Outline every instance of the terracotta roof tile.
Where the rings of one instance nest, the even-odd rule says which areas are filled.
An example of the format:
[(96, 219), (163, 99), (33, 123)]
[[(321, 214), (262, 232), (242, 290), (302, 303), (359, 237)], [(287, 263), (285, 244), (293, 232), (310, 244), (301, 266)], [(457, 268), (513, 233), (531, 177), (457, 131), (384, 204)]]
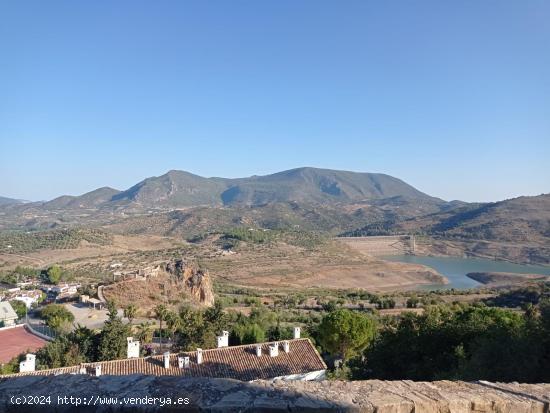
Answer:
[[(326, 369), (326, 365), (309, 339), (295, 339), (290, 341), (290, 352), (285, 354), (281, 341), (279, 345), (279, 351), (278, 356), (272, 358), (269, 354), (269, 346), (276, 342), (262, 343), (262, 354), (259, 358), (256, 354), (256, 344), (236, 346), (203, 350), (203, 363), (197, 364), (197, 351), (174, 354), (170, 354), (169, 369), (164, 368), (162, 355), (139, 358), (117, 360), (95, 363), (86, 363), (80, 366), (75, 366), (24, 373), (19, 373), (11, 376), (30, 375), (42, 375), (79, 374), (81, 367), (85, 367), (88, 373), (92, 375), (96, 365), (101, 363), (101, 375), (119, 375), (142, 374), (160, 376), (164, 375), (173, 376), (204, 377), (231, 378), (246, 381), (271, 378), (295, 374), (302, 374)], [(190, 356), (190, 364), (188, 368), (178, 368), (178, 356)]]

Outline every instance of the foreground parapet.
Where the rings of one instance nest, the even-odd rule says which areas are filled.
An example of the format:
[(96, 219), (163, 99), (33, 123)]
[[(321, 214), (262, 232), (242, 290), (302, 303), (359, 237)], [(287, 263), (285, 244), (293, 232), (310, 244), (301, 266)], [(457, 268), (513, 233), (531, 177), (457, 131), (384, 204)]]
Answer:
[[(215, 412), (238, 411), (303, 412), (336, 411), (404, 413), (441, 412), (463, 413), (470, 412), (510, 412), (517, 413), (546, 412), (550, 403), (550, 384), (510, 384), (479, 382), (454, 382), (448, 381), (426, 382), (395, 381), (391, 382), (374, 380), (350, 382), (334, 381), (286, 381), (282, 380), (247, 382), (228, 379), (133, 375), (127, 376), (95, 376), (77, 374), (53, 376), (23, 376), (0, 379), (0, 411), (54, 411), (59, 412), (82, 411), (129, 411), (150, 412), (169, 407), (173, 411), (198, 411)], [(18, 406), (13, 402), (32, 395), (35, 400), (50, 400), (50, 404)], [(80, 405), (76, 406), (77, 397)]]

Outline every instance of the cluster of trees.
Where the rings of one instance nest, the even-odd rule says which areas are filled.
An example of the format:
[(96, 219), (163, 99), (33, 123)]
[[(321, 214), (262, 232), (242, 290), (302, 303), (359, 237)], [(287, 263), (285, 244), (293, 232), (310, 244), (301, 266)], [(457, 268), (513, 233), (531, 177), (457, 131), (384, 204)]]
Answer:
[(59, 332), (69, 331), (75, 319), (74, 315), (67, 309), (63, 305), (57, 304), (50, 304), (40, 309), (40, 316), (45, 322), (49, 327)]
[[(220, 302), (216, 301), (212, 307), (203, 310), (184, 306), (180, 308), (179, 312), (169, 311), (164, 305), (160, 305), (155, 308), (156, 317), (159, 323), (160, 337), (173, 337), (173, 344), (175, 349), (184, 351), (193, 350), (198, 347), (207, 348), (215, 347), (217, 343), (216, 337), (224, 330), (230, 331), (229, 341), (231, 345), (247, 344), (266, 341), (283, 339), (292, 337), (292, 329), (288, 327), (281, 327), (277, 314), (261, 306), (252, 307), (249, 317), (239, 313), (228, 314), (224, 311)], [(145, 334), (145, 329), (140, 329), (137, 338)]]
[[(126, 338), (131, 335), (130, 325), (124, 323), (117, 313), (116, 306), (111, 301), (108, 305), (108, 319), (105, 323), (103, 329), (99, 332), (90, 329), (79, 325), (72, 331), (59, 336), (37, 352), (37, 368), (41, 369), (48, 368), (54, 368), (78, 364), (84, 362), (95, 362), (122, 358), (126, 358), (127, 346)], [(63, 306), (49, 305), (42, 312), (48, 308), (54, 319), (60, 317), (58, 314), (63, 314), (59, 307), (66, 311)]]
[(371, 299), (371, 303), (376, 304), (377, 308), (380, 309), (391, 309), (395, 308), (396, 304), (396, 301), (391, 297), (375, 297)]
[[(422, 314), (407, 312), (397, 317), (381, 317), (361, 311), (355, 311), (334, 305), (319, 319), (312, 318), (304, 331), (318, 346), (322, 353), (339, 362), (336, 377), (358, 379), (372, 378), (394, 380), (400, 379), (423, 380), (448, 379), (537, 382), (550, 380), (550, 301), (542, 300), (537, 306), (527, 305), (524, 312), (492, 307), (480, 304), (429, 305)], [(226, 313), (218, 300), (213, 307), (202, 310), (183, 305), (176, 313), (161, 304), (154, 309), (161, 338), (171, 337), (174, 352), (216, 347), (216, 337), (223, 330), (229, 330), (231, 345), (288, 339), (292, 337), (291, 325), (281, 325), (278, 313), (261, 306), (253, 307), (248, 316), (238, 313)], [(130, 321), (124, 324), (113, 303), (108, 303), (109, 316), (101, 333), (79, 326), (71, 332), (64, 334), (38, 352), (38, 367), (47, 368), (126, 357), (126, 337), (133, 335), (144, 343), (151, 341), (152, 327), (149, 323), (132, 326), (138, 310), (133, 304), (124, 309), (124, 316)], [(66, 321), (62, 306), (50, 305), (43, 310), (43, 316), (53, 327)], [(411, 297), (410, 308), (417, 304), (416, 297)]]
[(511, 290), (500, 292), (496, 297), (492, 297), (485, 300), (486, 304), (492, 306), (516, 308), (517, 307), (525, 307), (530, 304), (535, 305), (546, 299), (550, 299), (550, 283), (537, 283), (537, 284), (525, 287), (511, 289)]
[(525, 313), (480, 305), (429, 306), (423, 315), (405, 313), (399, 318), (387, 318), (376, 337), (361, 356), (350, 361), (352, 378), (362, 378), (426, 380), (448, 379), (504, 381), (539, 382), (550, 380), (550, 304), (542, 302), (539, 309), (530, 306)]
[(14, 285), (25, 280), (30, 279), (37, 278), (40, 274), (40, 270), (30, 267), (18, 266), (14, 269), (9, 271), (4, 271), (0, 272), (0, 281), (5, 283)]

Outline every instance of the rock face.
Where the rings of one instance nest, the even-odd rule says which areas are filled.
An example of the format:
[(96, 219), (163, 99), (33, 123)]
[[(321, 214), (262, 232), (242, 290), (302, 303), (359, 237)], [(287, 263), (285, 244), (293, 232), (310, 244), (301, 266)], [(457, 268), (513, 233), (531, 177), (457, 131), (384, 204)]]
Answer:
[(204, 271), (194, 265), (189, 265), (182, 259), (178, 259), (176, 260), (172, 260), (166, 264), (165, 271), (175, 278), (179, 281), (184, 283), (189, 294), (191, 296), (198, 302), (209, 307), (214, 304), (214, 296), (211, 279), (207, 271)]
[[(110, 412), (127, 411), (150, 412), (164, 410), (179, 411), (228, 412), (268, 411), (273, 412), (320, 412), (327, 411), (381, 413), (433, 413), (437, 412), (460, 413), (503, 413), (541, 413), (548, 412), (550, 404), (550, 384), (510, 384), (479, 382), (470, 383), (445, 381), (429, 382), (396, 381), (388, 382), (375, 380), (350, 382), (333, 381), (311, 382), (288, 381), (261, 381), (250, 383), (224, 379), (188, 379), (175, 377), (129, 376), (108, 376), (92, 377), (85, 375), (67, 375), (63, 376), (34, 376), (0, 379), (0, 412), (41, 411), (71, 412), (76, 411)], [(42, 405), (18, 405), (13, 403), (21, 396), (33, 396), (34, 400), (45, 400), (50, 395), (50, 402)], [(73, 404), (68, 403), (73, 395)], [(80, 405), (76, 407), (77, 397)]]

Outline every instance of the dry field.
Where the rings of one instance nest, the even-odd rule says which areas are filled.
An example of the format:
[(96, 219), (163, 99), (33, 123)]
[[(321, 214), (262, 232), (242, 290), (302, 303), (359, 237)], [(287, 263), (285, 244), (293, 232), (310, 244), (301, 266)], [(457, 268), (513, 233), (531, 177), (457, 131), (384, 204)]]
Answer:
[(445, 283), (446, 279), (430, 268), (420, 265), (384, 261), (367, 255), (337, 240), (332, 240), (319, 249), (307, 250), (287, 245), (273, 245), (268, 248), (259, 248), (204, 261), (214, 277), (218, 277), (228, 282), (249, 287), (289, 287), (298, 289), (313, 287), (342, 288), (359, 288), (374, 292), (381, 291), (394, 291), (410, 289), (423, 284)]
[(139, 252), (153, 251), (180, 247), (183, 243), (172, 238), (150, 235), (126, 236), (118, 235), (114, 235), (112, 245), (98, 245), (90, 244), (85, 241), (80, 242), (78, 248), (64, 249), (46, 249), (24, 254), (12, 254), (0, 253), (0, 264), (3, 269), (11, 269), (18, 265), (41, 267), (45, 267), (66, 262), (108, 261), (114, 257)]
[[(175, 256), (198, 262), (201, 267), (209, 271), (213, 279), (223, 283), (249, 287), (268, 288), (301, 289), (315, 287), (340, 289), (359, 288), (374, 292), (385, 292), (407, 290), (423, 284), (445, 283), (446, 279), (430, 268), (420, 265), (384, 261), (371, 256), (354, 244), (349, 245), (339, 240), (328, 239), (311, 244), (300, 245), (284, 239), (259, 244), (243, 242), (230, 254), (224, 254), (214, 238), (199, 243), (191, 244), (176, 238), (151, 235), (127, 236), (115, 235), (111, 245), (91, 245), (81, 241), (79, 248), (35, 251), (26, 255), (0, 254), (0, 264), (4, 270), (19, 265), (28, 265), (44, 268), (53, 264), (59, 264), (75, 272), (78, 276), (91, 281), (96, 276), (98, 280), (112, 280), (114, 270), (109, 267), (113, 262), (120, 262), (123, 270), (142, 268)], [(139, 288), (129, 296), (139, 295), (148, 308), (160, 293), (156, 288), (146, 292)], [(114, 292), (121, 302), (125, 294)]]

